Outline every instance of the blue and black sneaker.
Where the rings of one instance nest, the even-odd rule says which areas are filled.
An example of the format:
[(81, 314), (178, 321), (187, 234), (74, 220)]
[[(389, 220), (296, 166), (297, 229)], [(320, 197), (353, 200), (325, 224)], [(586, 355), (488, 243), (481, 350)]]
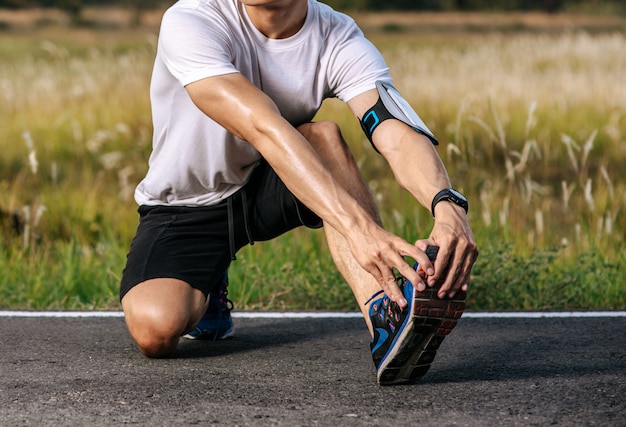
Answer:
[(218, 287), (211, 291), (209, 295), (209, 302), (208, 307), (204, 315), (194, 330), (183, 336), (185, 338), (195, 340), (213, 340), (224, 339), (230, 337), (234, 334), (234, 328), (232, 318), (230, 313), (233, 308), (233, 303), (227, 298), (228, 274), (226, 273), (223, 280)]
[[(422, 292), (417, 291), (409, 280), (399, 277), (399, 284), (409, 305), (403, 310), (385, 294), (370, 305), (369, 314), (374, 332), (374, 337), (371, 343), (372, 355), (377, 372), (377, 380), (380, 385), (396, 385), (413, 383), (426, 374), (442, 341), (456, 325), (465, 308), (465, 292), (458, 292), (453, 299), (439, 299), (437, 295), (437, 287), (429, 288)], [(430, 253), (431, 261), (436, 256)]]

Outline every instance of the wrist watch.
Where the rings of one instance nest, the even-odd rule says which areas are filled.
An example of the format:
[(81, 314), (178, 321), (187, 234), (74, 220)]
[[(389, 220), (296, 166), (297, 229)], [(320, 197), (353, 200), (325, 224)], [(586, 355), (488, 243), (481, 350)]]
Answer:
[(437, 204), (442, 201), (448, 201), (457, 205), (463, 208), (467, 214), (468, 210), (468, 202), (465, 196), (452, 188), (447, 188), (438, 192), (433, 199), (431, 206), (431, 213), (434, 219), (435, 215), (434, 211)]

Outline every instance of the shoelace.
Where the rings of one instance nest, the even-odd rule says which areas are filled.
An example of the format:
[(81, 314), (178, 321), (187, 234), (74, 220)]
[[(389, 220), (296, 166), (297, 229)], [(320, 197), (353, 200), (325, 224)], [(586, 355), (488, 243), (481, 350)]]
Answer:
[[(379, 322), (385, 323), (391, 332), (394, 334), (401, 319), (401, 315), (402, 309), (385, 294), (384, 294), (380, 301), (374, 302), (375, 305), (373, 306), (375, 313), (373, 317), (377, 318)], [(368, 302), (374, 299), (383, 292), (379, 291), (372, 296)], [(404, 285), (404, 279), (398, 277), (398, 283), (400, 286)]]
[[(384, 293), (384, 290), (379, 290), (370, 297), (364, 304), (366, 307), (377, 297), (381, 294)], [(400, 276), (396, 278), (397, 285), (399, 286), (403, 286), (404, 284), (405, 279)]]

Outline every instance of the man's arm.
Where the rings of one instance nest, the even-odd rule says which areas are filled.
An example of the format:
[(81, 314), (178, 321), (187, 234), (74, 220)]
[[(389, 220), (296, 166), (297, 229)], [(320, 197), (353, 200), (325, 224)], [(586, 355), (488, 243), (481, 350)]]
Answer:
[[(451, 187), (446, 170), (433, 145), (427, 137), (416, 132), (407, 125), (398, 120), (391, 119), (383, 122), (377, 127), (372, 136), (374, 145), (389, 164), (398, 183), (408, 191), (425, 207), (429, 209), (434, 196), (442, 189)], [(428, 285), (432, 286), (439, 281), (444, 280), (438, 296), (452, 295), (460, 290), (466, 290), (469, 283), (471, 268), (478, 254), (476, 244), (464, 209), (452, 203), (439, 203), (436, 207), (435, 223), (429, 238), (415, 243), (421, 250), (425, 250), (428, 244), (440, 247), (436, 261), (434, 274), (428, 277)], [(349, 101), (349, 105), (355, 115), (360, 118), (378, 99), (378, 91), (371, 90)], [(447, 272), (447, 277), (442, 275)]]
[(337, 183), (316, 152), (301, 134), (282, 117), (274, 103), (263, 93), (240, 74), (235, 73), (203, 79), (186, 86), (192, 100), (204, 113), (238, 137), (251, 143), (268, 162), (295, 196), (345, 237), (355, 258), (364, 269), (373, 275), (388, 295), (402, 306), (407, 305), (402, 293), (398, 288), (392, 268), (396, 269), (419, 287), (424, 287), (422, 279), (406, 262), (403, 257), (409, 256), (419, 261), (425, 269), (432, 269), (432, 265), (425, 254), (413, 245), (381, 228), (367, 213), (352, 196)]

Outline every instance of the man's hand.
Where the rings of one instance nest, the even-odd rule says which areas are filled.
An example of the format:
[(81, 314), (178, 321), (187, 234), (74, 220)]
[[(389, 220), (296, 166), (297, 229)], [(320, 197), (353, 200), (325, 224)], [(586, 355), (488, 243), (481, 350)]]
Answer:
[(431, 262), (424, 251), (427, 247), (420, 248), (387, 231), (372, 222), (364, 227), (354, 227), (346, 238), (350, 245), (352, 253), (361, 266), (375, 278), (384, 292), (395, 302), (402, 307), (406, 307), (408, 303), (405, 298), (397, 283), (394, 268), (420, 291), (426, 290), (426, 284), (421, 276), (407, 262), (404, 258), (406, 256), (411, 257), (419, 263), (420, 267), (428, 276), (436, 275), (436, 268)]
[(450, 203), (438, 203), (435, 223), (429, 239), (416, 241), (416, 247), (425, 250), (428, 245), (439, 246), (437, 258), (434, 264), (434, 274), (427, 274), (427, 281), (429, 288), (441, 283), (438, 293), (439, 298), (452, 297), (459, 291), (466, 291), (469, 285), (471, 269), (478, 255), (477, 246), (472, 232), (467, 221), (466, 215), (463, 209)]

